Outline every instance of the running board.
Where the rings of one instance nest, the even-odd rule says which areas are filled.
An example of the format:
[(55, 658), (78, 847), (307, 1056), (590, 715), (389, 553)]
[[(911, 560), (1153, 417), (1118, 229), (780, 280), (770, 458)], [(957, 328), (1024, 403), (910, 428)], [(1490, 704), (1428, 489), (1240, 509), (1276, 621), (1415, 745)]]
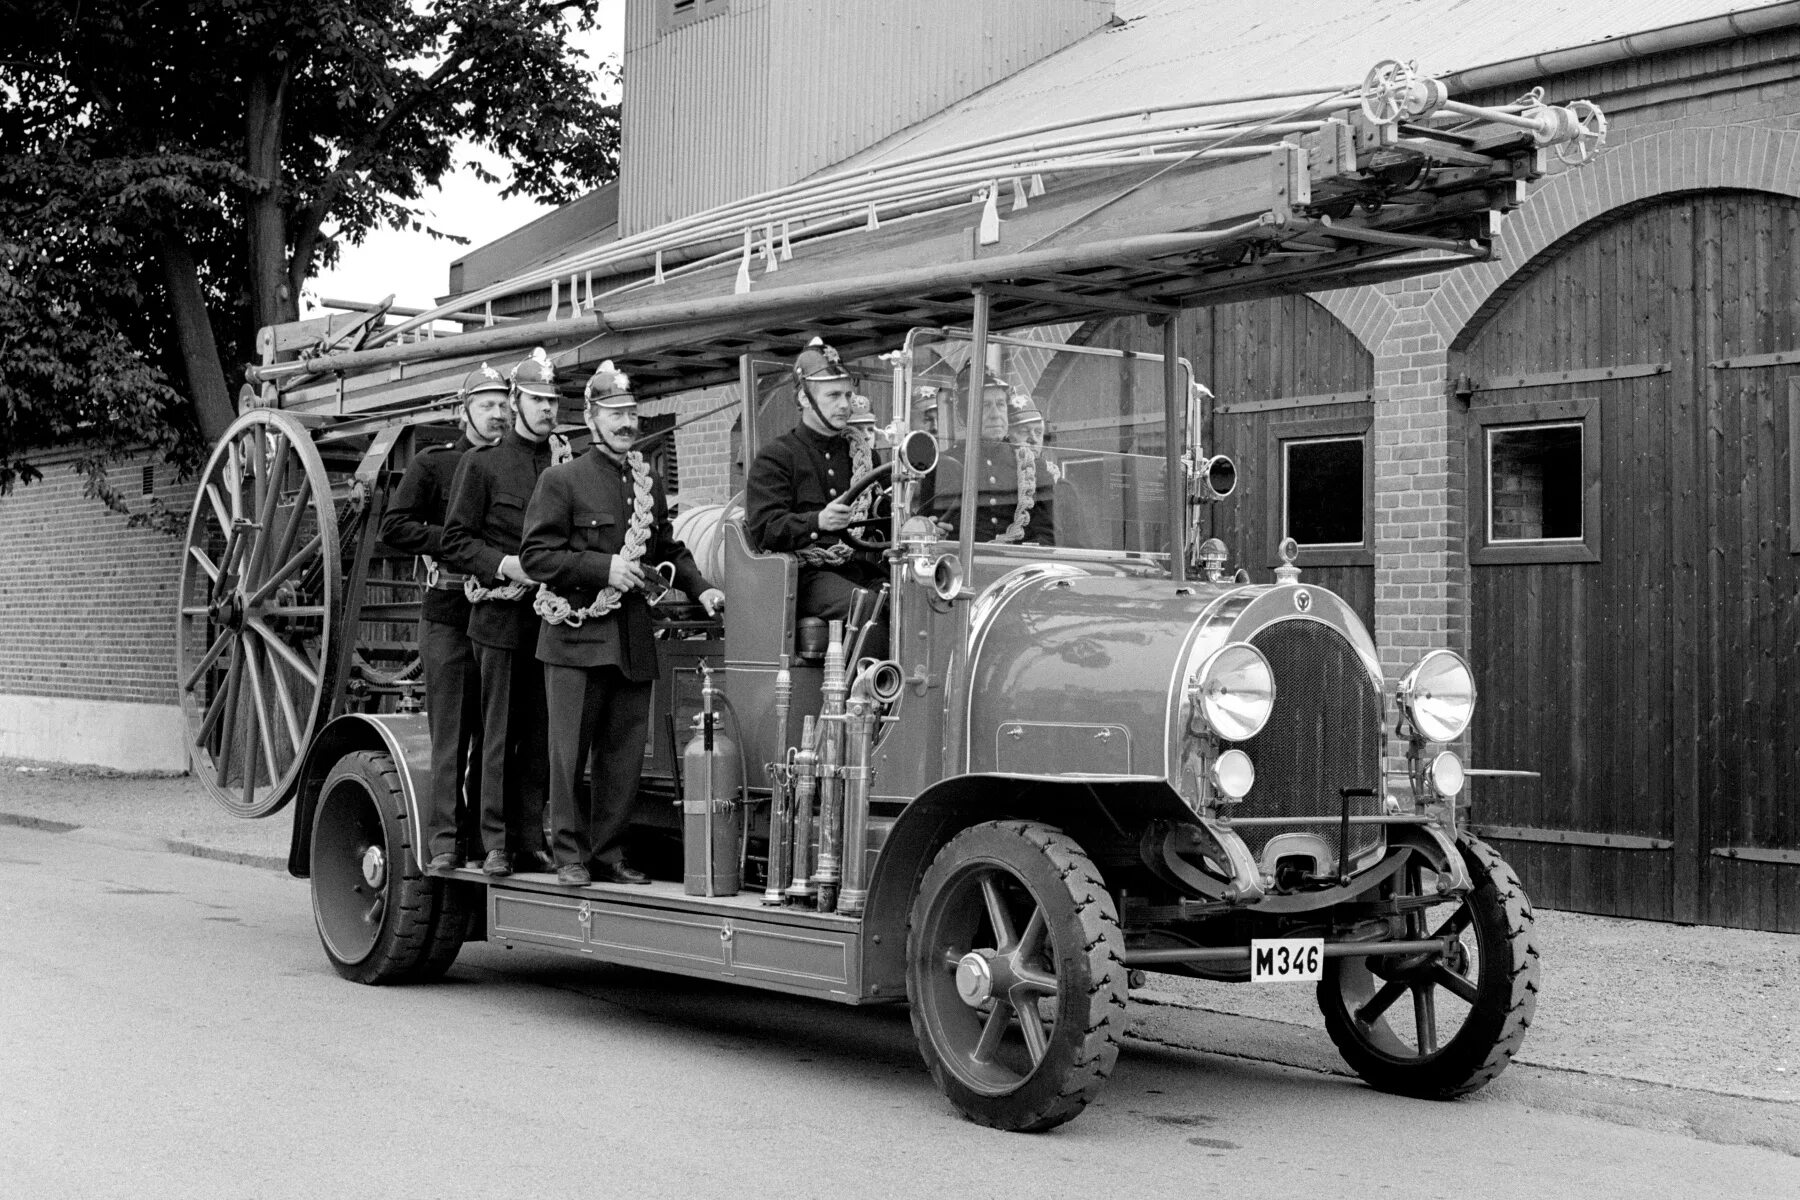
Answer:
[(522, 873), (494, 880), (471, 869), (433, 874), (486, 885), (488, 941), (509, 947), (519, 944), (550, 948), (599, 960), (853, 1004), (899, 1000), (904, 996), (879, 994), (879, 984), (864, 995), (861, 921), (841, 916), (762, 906), (760, 890), (719, 897), (687, 896), (679, 884), (657, 882), (644, 886), (598, 883), (586, 886), (560, 885), (551, 874)]

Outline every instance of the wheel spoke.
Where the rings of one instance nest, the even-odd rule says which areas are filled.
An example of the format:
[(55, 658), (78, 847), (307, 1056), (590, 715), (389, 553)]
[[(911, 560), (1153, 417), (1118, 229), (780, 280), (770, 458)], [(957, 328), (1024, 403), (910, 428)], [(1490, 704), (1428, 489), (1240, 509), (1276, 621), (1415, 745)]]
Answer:
[(281, 568), (269, 576), (246, 601), (247, 606), (260, 605), (271, 594), (319, 553), (322, 547), (322, 538), (316, 533), (302, 549), (286, 560)]
[(290, 737), (291, 744), (297, 756), (304, 745), (303, 733), (291, 693), (281, 665), (270, 661), (270, 674), (276, 690), (279, 705)]
[[(272, 783), (278, 773), (266, 696), (261, 668), (259, 664), (256, 643), (246, 638), (245, 645), (245, 655), (253, 704), (252, 709), (263, 757)], [(271, 662), (271, 671), (279, 669)]]
[(190, 555), (197, 563), (202, 571), (212, 583), (217, 584), (221, 573), (219, 567), (214, 564), (204, 550), (198, 546), (189, 545), (188, 550)]
[(258, 537), (245, 573), (246, 583), (254, 584), (259, 569), (267, 566), (270, 560), (269, 550), (271, 545), (271, 520), (285, 475), (288, 457), (284, 451), (277, 451), (265, 467), (262, 454), (257, 457), (257, 473), (258, 488), (256, 522)]
[(1459, 906), (1431, 936), (1435, 939), (1458, 936), (1470, 927), (1473, 917), (1473, 910), (1467, 903)]
[(1431, 977), (1435, 982), (1468, 1004), (1474, 1005), (1478, 997), (1478, 990), (1474, 982), (1440, 963), (1431, 968)]
[(319, 670), (283, 641), (258, 618), (249, 618), (244, 627), (253, 630), (264, 639), (270, 649), (276, 653), (312, 686), (317, 687), (320, 681)]
[[(231, 639), (231, 630), (227, 628), (221, 630), (197, 666), (182, 684), (182, 691), (192, 691), (202, 676), (214, 664)], [(202, 614), (207, 610), (201, 609)]]
[[(211, 738), (214, 729), (223, 712), (223, 706), (227, 690), (221, 688), (215, 691), (202, 718), (195, 740), (196, 746), (203, 748)], [(229, 638), (230, 630), (221, 633), (221, 644)]]
[(1406, 985), (1401, 982), (1391, 981), (1384, 984), (1368, 1002), (1354, 1013), (1356, 1020), (1364, 1024), (1371, 1024), (1381, 1018), (1394, 1003), (1406, 991)]
[(311, 494), (311, 480), (303, 471), (299, 478), (288, 522), (282, 529), (270, 558), (270, 562), (283, 562), (288, 558), (303, 520)]
[(1059, 982), (1055, 975), (1015, 963), (1014, 972), (1016, 980), (1015, 991), (1022, 991), (1036, 996), (1057, 997), (1060, 992)]
[(1040, 951), (1047, 932), (1047, 921), (1042, 907), (1035, 907), (1020, 938), (1015, 956), (1022, 962), (1034, 956)]
[(325, 610), (324, 605), (299, 605), (280, 607), (264, 607), (261, 611), (265, 619), (272, 616), (288, 618), (319, 618), (324, 616)]
[(980, 1063), (991, 1062), (999, 1050), (1011, 1019), (1012, 1007), (1007, 1001), (997, 998), (984, 1024), (981, 1035), (970, 1056), (973, 1061)]
[(225, 478), (230, 490), (232, 524), (243, 518), (244, 512), (242, 488), (243, 454), (241, 440), (234, 440), (228, 445), (227, 466)]
[(1034, 1000), (1014, 1005), (1019, 1021), (1021, 1030), (1034, 1068), (1041, 1063), (1047, 1051), (1047, 1039), (1036, 1002)]
[(217, 783), (222, 790), (227, 786), (227, 774), (230, 761), (232, 745), (240, 719), (240, 691), (243, 669), (244, 647), (240, 638), (228, 672), (225, 690), (226, 695), (222, 726), (220, 732), (217, 767)]
[(204, 490), (219, 526), (220, 534), (225, 535), (229, 534), (234, 524), (229, 511), (215, 483), (210, 481), (205, 484)]
[(1418, 1049), (1421, 1054), (1433, 1054), (1438, 1049), (1435, 1019), (1434, 989), (1430, 983), (1416, 983), (1412, 985), (1413, 1003)]
[(996, 941), (996, 949), (1002, 952), (1008, 952), (1017, 944), (1011, 918), (1007, 911), (994, 873), (983, 874), (980, 882), (984, 899)]

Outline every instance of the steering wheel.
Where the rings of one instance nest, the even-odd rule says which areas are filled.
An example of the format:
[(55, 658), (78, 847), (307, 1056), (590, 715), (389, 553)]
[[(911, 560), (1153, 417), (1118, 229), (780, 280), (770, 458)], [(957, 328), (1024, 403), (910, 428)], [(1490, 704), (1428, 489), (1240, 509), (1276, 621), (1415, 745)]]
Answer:
[[(880, 554), (888, 549), (890, 542), (885, 532), (879, 533), (872, 537), (861, 536), (857, 530), (877, 531), (890, 525), (890, 516), (871, 516), (853, 521), (839, 532), (843, 540), (856, 549)], [(839, 502), (850, 505), (873, 487), (891, 483), (895, 462), (891, 459), (872, 467), (854, 479), (847, 490), (839, 498)]]

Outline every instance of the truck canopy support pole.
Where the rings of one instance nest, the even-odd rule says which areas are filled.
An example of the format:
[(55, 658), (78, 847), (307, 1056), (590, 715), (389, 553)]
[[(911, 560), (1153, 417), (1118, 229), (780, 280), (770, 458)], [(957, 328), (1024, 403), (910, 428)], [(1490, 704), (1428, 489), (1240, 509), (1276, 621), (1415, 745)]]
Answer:
[(1162, 319), (1165, 452), (1166, 472), (1165, 488), (1167, 532), (1172, 580), (1177, 586), (1185, 583), (1186, 533), (1184, 527), (1187, 487), (1182, 468), (1183, 434), (1189, 442), (1194, 440), (1192, 433), (1183, 429), (1187, 406), (1182, 393), (1180, 364), (1177, 357), (1178, 343), (1178, 318), (1171, 314)]

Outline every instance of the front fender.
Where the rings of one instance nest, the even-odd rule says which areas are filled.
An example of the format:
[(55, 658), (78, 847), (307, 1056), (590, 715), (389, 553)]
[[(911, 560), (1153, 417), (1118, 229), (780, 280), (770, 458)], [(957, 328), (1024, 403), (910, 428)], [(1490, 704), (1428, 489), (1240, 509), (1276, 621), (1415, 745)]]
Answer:
[[(429, 780), (431, 749), (427, 715), (421, 714), (348, 714), (332, 720), (316, 735), (307, 750), (297, 782), (297, 799), (288, 868), (292, 876), (305, 879), (310, 873), (310, 834), (320, 790), (333, 765), (346, 754), (366, 750), (386, 752), (394, 762), (400, 777), (411, 830), (423, 829), (417, 789)], [(418, 838), (409, 838), (416, 858)]]

